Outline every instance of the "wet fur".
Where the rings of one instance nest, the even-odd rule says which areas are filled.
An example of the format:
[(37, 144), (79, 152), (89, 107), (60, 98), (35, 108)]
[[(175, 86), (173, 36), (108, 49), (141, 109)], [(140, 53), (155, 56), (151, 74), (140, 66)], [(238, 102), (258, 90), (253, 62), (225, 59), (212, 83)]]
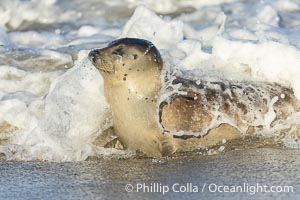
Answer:
[[(247, 130), (249, 127), (260, 128), (255, 122), (258, 118), (263, 119), (264, 115), (269, 111), (269, 105), (273, 97), (279, 97), (278, 100), (274, 104), (274, 110), (277, 115), (275, 120), (284, 120), (292, 114), (300, 110), (300, 106), (291, 89), (277, 84), (262, 83), (256, 82), (213, 82), (201, 81), (198, 86), (194, 81), (177, 77), (172, 84), (182, 84), (178, 91), (183, 91), (187, 93), (186, 95), (173, 94), (170, 98), (160, 104), (160, 121), (166, 132), (175, 131), (191, 131), (195, 133), (203, 132), (207, 126), (209, 127), (214, 117), (216, 117), (211, 114), (215, 111), (225, 114), (229, 119), (235, 123), (240, 130)], [(281, 98), (282, 94), (285, 98)]]
[[(211, 146), (221, 143), (223, 139), (230, 140), (241, 138), (245, 132), (253, 131), (257, 127), (253, 125), (257, 117), (261, 117), (268, 112), (270, 100), (274, 97), (285, 93), (285, 98), (280, 98), (274, 105), (275, 110), (278, 114), (277, 117), (283, 119), (299, 109), (298, 103), (290, 89), (274, 84), (255, 84), (251, 82), (211, 82), (203, 81), (198, 85), (193, 81), (178, 77), (172, 82), (173, 85), (181, 84), (179, 90), (186, 94), (173, 94), (159, 105), (159, 113), (157, 113), (157, 97), (160, 87), (160, 76), (163, 64), (159, 52), (151, 42), (145, 40), (130, 38), (124, 38), (113, 42), (107, 48), (92, 50), (89, 55), (90, 59), (99, 70), (104, 78), (105, 95), (111, 107), (113, 115), (114, 131), (124, 146), (131, 149), (140, 151), (151, 157), (161, 157), (179, 151)], [(220, 123), (214, 127), (210, 127), (213, 117), (210, 113), (217, 110), (235, 122), (235, 126), (229, 123)], [(177, 136), (171, 135), (171, 131), (178, 131), (200, 133), (204, 136), (195, 137), (190, 135)], [(158, 117), (161, 127), (157, 122)]]

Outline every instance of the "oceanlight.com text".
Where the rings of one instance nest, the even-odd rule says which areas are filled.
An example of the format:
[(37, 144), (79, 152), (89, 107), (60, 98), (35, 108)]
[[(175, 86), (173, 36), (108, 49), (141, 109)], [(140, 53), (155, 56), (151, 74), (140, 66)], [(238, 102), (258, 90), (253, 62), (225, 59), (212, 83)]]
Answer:
[(137, 183), (135, 184), (126, 184), (125, 189), (126, 192), (147, 193), (160, 193), (164, 195), (169, 192), (182, 193), (202, 193), (206, 192), (213, 193), (246, 193), (250, 195), (254, 195), (258, 193), (287, 193), (294, 192), (294, 187), (287, 185), (270, 185), (257, 183), (255, 184), (244, 183), (240, 184), (224, 185), (213, 183), (205, 183), (201, 184), (189, 183), (176, 183), (172, 184), (154, 183)]

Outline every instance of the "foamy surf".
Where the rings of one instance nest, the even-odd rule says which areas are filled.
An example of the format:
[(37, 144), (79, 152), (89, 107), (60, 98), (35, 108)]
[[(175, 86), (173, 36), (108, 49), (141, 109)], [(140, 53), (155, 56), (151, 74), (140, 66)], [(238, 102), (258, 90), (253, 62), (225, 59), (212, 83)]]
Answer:
[[(140, 7), (140, 1), (130, 1), (123, 20), (119, 11), (124, 10), (123, 1), (117, 1), (114, 5), (97, 2), (90, 3), (103, 9), (98, 12), (93, 12), (85, 9), (85, 1), (76, 1), (78, 6), (73, 7), (66, 2), (51, 1), (2, 1), (0, 5), (1, 14), (0, 41), (0, 118), (1, 146), (0, 150), (8, 160), (29, 160), (74, 161), (84, 160), (89, 157), (105, 155), (132, 155), (129, 151), (103, 148), (93, 143), (105, 130), (113, 125), (108, 105), (103, 94), (103, 79), (87, 58), (88, 49), (104, 47), (109, 41), (122, 37), (135, 37), (150, 40), (158, 47), (162, 54), (166, 69), (174, 75), (179, 74), (195, 81), (206, 80), (223, 80), (240, 81), (249, 80), (259, 82), (277, 83), (293, 90), (295, 96), (300, 100), (300, 55), (299, 20), (294, 13), (300, 10), (300, 3), (290, 0), (246, 2), (224, 1), (179, 1), (167, 1), (159, 6), (151, 1), (144, 1)], [(300, 144), (298, 139), (299, 113), (294, 113), (285, 120), (277, 120), (272, 106), (280, 96), (268, 97), (270, 100), (267, 114), (261, 117), (260, 123), (266, 127), (260, 131), (254, 132), (257, 137), (272, 138), (288, 147), (299, 148)], [(173, 91), (162, 90), (159, 98), (164, 99), (178, 91), (178, 86), (172, 85)], [(116, 9), (115, 16), (108, 16), (104, 6)], [(165, 16), (157, 14), (162, 12)]]

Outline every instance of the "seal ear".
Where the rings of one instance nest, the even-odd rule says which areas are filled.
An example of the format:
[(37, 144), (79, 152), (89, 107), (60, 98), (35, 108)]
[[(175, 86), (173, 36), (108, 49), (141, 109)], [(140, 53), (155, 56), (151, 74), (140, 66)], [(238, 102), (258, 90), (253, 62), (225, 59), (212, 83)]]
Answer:
[(98, 53), (98, 49), (93, 49), (95, 50), (91, 50), (88, 55), (89, 60), (93, 63), (95, 62), (95, 59)]
[(162, 70), (163, 62), (159, 51), (152, 42), (149, 41), (144, 39), (134, 38), (120, 38), (108, 44), (108, 46), (116, 46), (121, 44), (138, 46), (145, 51), (145, 55), (147, 55), (151, 54), (153, 57), (154, 61), (158, 63), (159, 70)]

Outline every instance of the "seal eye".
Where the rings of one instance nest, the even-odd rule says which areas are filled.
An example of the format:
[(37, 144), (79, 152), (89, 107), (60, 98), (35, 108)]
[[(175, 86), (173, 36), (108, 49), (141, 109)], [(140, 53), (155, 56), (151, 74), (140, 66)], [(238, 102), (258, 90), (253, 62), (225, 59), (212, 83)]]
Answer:
[(112, 54), (117, 55), (123, 57), (124, 55), (123, 46), (119, 46), (117, 49), (112, 52)]

